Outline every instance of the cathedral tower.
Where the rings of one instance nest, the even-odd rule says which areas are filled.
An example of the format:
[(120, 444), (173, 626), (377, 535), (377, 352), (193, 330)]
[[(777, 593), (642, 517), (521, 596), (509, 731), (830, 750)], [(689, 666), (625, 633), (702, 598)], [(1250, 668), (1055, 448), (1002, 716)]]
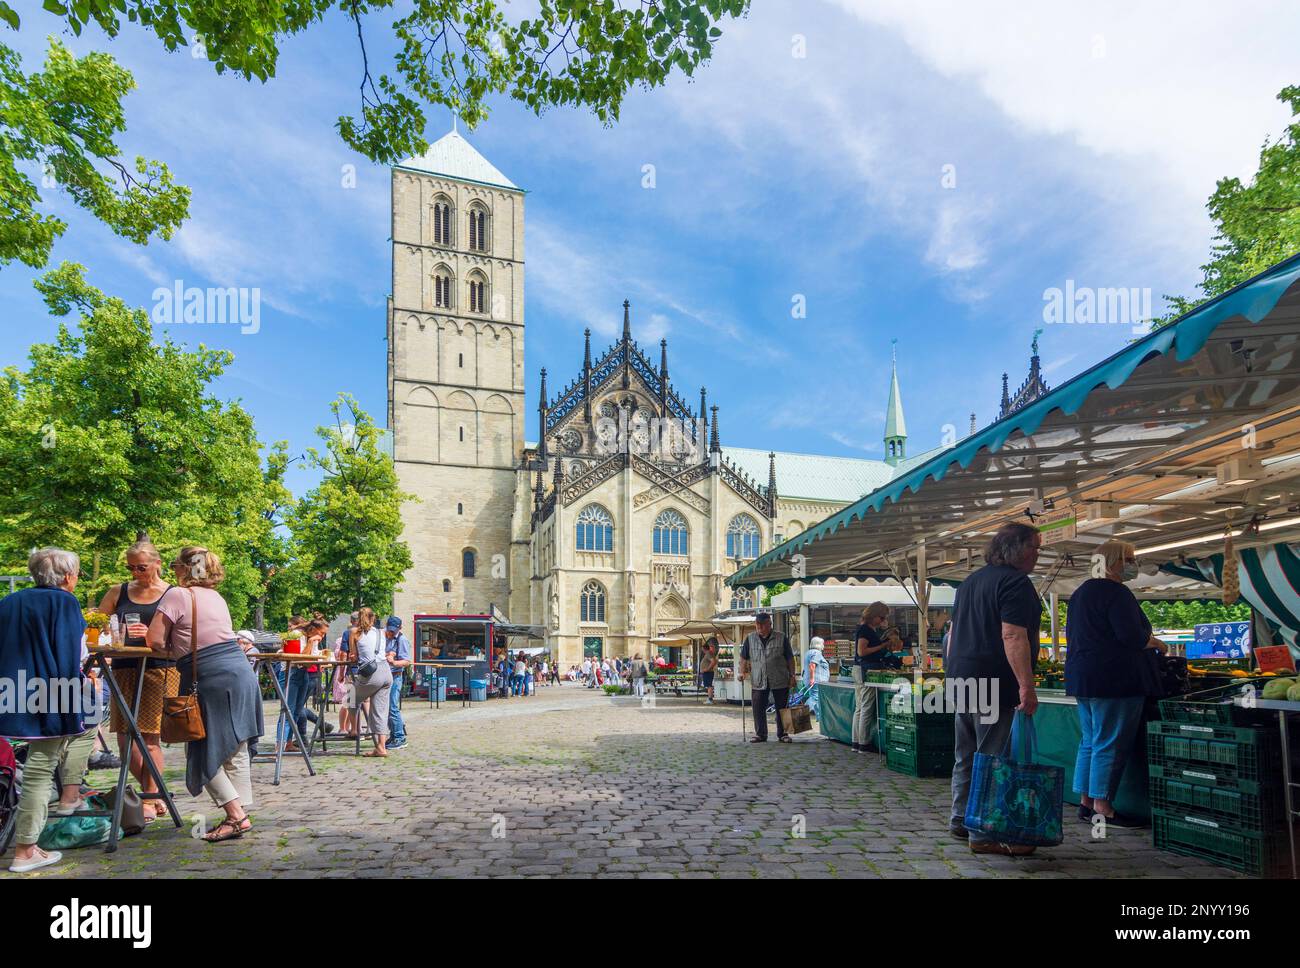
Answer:
[(492, 603), (504, 610), (510, 593), (511, 529), (517, 469), (524, 447), (524, 194), (453, 129), (421, 155), (393, 167), (391, 183), (392, 294), (388, 306), (388, 419), (400, 489), (420, 496), (403, 507), (404, 538), (410, 546), (413, 564), (396, 599), (394, 612), (406, 619), (420, 612), (486, 612)]

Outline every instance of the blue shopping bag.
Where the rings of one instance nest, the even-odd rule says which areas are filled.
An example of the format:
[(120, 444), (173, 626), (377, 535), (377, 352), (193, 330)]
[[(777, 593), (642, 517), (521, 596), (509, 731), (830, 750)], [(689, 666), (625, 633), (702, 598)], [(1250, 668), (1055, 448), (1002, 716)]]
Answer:
[(1006, 747), (1000, 755), (975, 753), (971, 785), (964, 823), (968, 830), (983, 833), (1000, 842), (1019, 845), (1054, 846), (1063, 842), (1063, 804), (1064, 770), (1060, 767), (1036, 764), (1036, 737), (1032, 718), (1017, 711)]

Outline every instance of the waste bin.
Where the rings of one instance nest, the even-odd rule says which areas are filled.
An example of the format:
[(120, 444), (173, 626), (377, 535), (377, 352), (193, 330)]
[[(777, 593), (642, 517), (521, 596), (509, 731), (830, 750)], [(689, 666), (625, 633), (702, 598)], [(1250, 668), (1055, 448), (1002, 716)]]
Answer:
[(443, 677), (439, 677), (436, 681), (437, 689), (436, 702), (447, 702), (447, 678)]
[(470, 702), (479, 702), (486, 701), (487, 695), (487, 684), (486, 680), (474, 679), (470, 681)]

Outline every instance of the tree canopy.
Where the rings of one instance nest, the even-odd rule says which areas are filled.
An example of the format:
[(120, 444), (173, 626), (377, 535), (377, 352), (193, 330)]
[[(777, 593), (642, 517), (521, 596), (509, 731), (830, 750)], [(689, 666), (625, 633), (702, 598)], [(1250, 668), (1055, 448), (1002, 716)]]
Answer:
[[(510, 20), (501, 0), (411, 0), (409, 12), (397, 16), (395, 0), (44, 0), (43, 7), (77, 37), (92, 23), (113, 39), (132, 24), (153, 34), (169, 52), (196, 44), (218, 73), (232, 72), (248, 80), (268, 81), (276, 75), (282, 41), (318, 25), (330, 14), (348, 18), (356, 29), (359, 103), (354, 113), (338, 115), (335, 128), (348, 146), (377, 163), (391, 164), (424, 151), (428, 109), (449, 108), (472, 128), (487, 117), (493, 96), (511, 97), (539, 114), (555, 106), (585, 106), (606, 124), (617, 121), (625, 93), (633, 86), (659, 87), (676, 71), (690, 77), (711, 55), (724, 18), (744, 15), (751, 0), (642, 0), (627, 6), (614, 0), (542, 0), (534, 17)], [(125, 129), (122, 98), (136, 87), (132, 75), (102, 51), (76, 58), (60, 41), (51, 37), (44, 69), (25, 74), (17, 52), (0, 42), (0, 267), (15, 260), (42, 267), (67, 224), (50, 213), (41, 192), (58, 188), (118, 234), (142, 245), (155, 237), (167, 240), (188, 215), (190, 194), (160, 161), (123, 159), (113, 138)], [(374, 30), (391, 28), (396, 49), (390, 68), (381, 70), (372, 53)], [(19, 31), (23, 20), (8, 2), (0, 0), (0, 25)], [(39, 187), (30, 169), (41, 171)]]

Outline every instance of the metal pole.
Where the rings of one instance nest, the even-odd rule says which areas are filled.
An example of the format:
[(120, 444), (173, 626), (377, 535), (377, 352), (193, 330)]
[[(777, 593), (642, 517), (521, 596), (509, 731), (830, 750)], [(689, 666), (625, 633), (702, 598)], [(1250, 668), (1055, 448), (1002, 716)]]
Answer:
[(1059, 593), (1053, 589), (1049, 594), (1049, 598), (1051, 638), (1051, 653), (1053, 661), (1057, 660), (1060, 638), (1059, 617), (1058, 613)]

